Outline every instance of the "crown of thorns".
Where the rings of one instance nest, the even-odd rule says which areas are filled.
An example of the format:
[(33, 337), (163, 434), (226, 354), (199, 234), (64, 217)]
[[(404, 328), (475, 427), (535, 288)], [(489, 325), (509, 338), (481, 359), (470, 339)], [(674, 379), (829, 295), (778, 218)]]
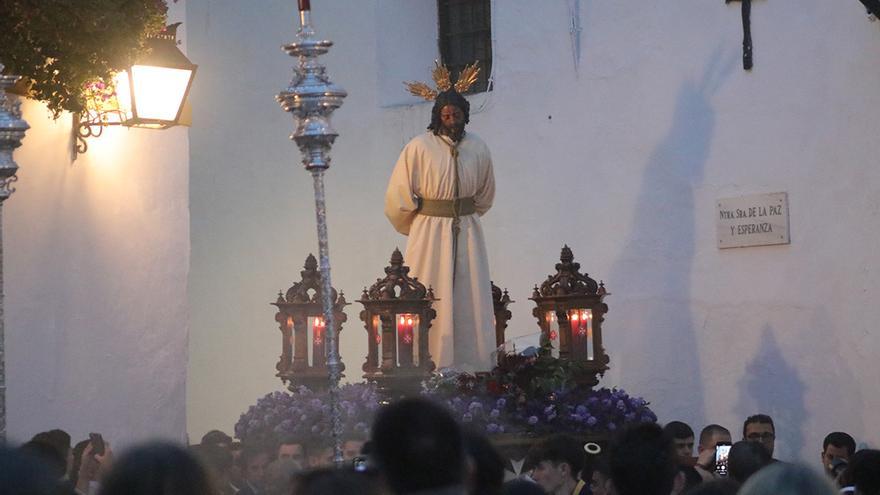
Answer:
[(422, 82), (403, 82), (411, 94), (421, 97), (429, 101), (434, 101), (439, 93), (446, 91), (453, 87), (457, 92), (461, 94), (465, 92), (476, 82), (480, 69), (477, 62), (466, 66), (460, 73), (454, 85), (452, 84), (449, 70), (446, 66), (435, 60), (435, 66), (432, 72), (432, 77), (436, 85), (436, 89), (432, 88), (427, 84)]

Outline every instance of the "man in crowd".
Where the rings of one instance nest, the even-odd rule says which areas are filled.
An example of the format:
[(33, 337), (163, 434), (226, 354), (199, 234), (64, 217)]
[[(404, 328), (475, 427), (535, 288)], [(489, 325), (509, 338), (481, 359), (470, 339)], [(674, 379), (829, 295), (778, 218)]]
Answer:
[(243, 448), (239, 458), (239, 463), (242, 473), (243, 480), (239, 489), (238, 495), (261, 495), (264, 491), (264, 483), (266, 468), (270, 460), (270, 456), (266, 449), (259, 445), (245, 445)]
[(685, 423), (680, 421), (671, 421), (664, 426), (663, 431), (672, 438), (676, 454), (683, 459), (688, 459), (692, 457), (694, 445), (694, 433), (691, 427)]
[(305, 466), (306, 457), (303, 446), (298, 440), (292, 437), (284, 437), (279, 442), (276, 451), (276, 460), (288, 459), (298, 463), (301, 466)]
[(587, 494), (589, 490), (584, 482), (578, 479), (578, 475), (583, 467), (585, 454), (582, 443), (567, 435), (554, 435), (541, 442), (530, 455), (535, 466), (531, 477), (549, 495), (574, 495)]
[(343, 453), (343, 457), (345, 461), (351, 461), (356, 457), (360, 456), (365, 443), (365, 440), (362, 438), (349, 438), (343, 442), (342, 447)]
[(834, 472), (839, 471), (838, 466), (849, 462), (856, 449), (856, 443), (852, 436), (844, 432), (832, 432), (825, 437), (821, 454), (821, 459), (824, 470), (831, 478), (836, 478), (837, 474)]
[(420, 398), (406, 398), (386, 406), (379, 412), (372, 429), (372, 442), (378, 466), (392, 492), (399, 495), (417, 492), (421, 495), (440, 494), (465, 494), (464, 473), (465, 459), (463, 435), (454, 418), (442, 407)]
[(39, 433), (34, 436), (31, 441), (50, 446), (59, 454), (64, 462), (65, 468), (64, 475), (70, 477), (73, 461), (73, 455), (71, 447), (71, 438), (69, 434), (63, 430), (58, 429), (51, 430)]
[(743, 440), (761, 443), (766, 449), (770, 455), (773, 463), (778, 461), (772, 458), (774, 452), (775, 442), (775, 426), (771, 417), (764, 414), (756, 414), (747, 418), (744, 423), (743, 428)]
[(693, 457), (694, 439), (694, 433), (691, 427), (685, 423), (680, 421), (671, 421), (665, 425), (663, 429), (664, 433), (672, 439), (677, 459), (677, 470), (685, 479), (684, 487), (685, 489), (700, 483), (703, 480), (701, 475), (694, 466), (695, 459)]
[(668, 495), (673, 491), (676, 475), (676, 457), (672, 441), (659, 426), (653, 423), (645, 423), (632, 426), (622, 431), (610, 446), (609, 457), (611, 480), (609, 487), (613, 495)]
[(233, 460), (229, 448), (221, 445), (209, 443), (203, 443), (198, 445), (194, 445), (190, 447), (190, 452), (198, 458), (208, 470), (215, 482), (216, 487), (220, 495), (235, 495), (239, 490), (238, 485), (234, 485), (230, 477)]
[(310, 444), (307, 454), (307, 466), (312, 469), (332, 466), (334, 461), (334, 446), (328, 441), (318, 441)]
[(716, 449), (717, 445), (720, 443), (730, 444), (732, 440), (731, 434), (727, 428), (716, 424), (710, 424), (703, 428), (701, 432), (697, 449), (698, 455), (697, 461), (694, 467), (705, 482), (714, 478)]
[(203, 435), (200, 444), (203, 445), (213, 445), (228, 450), (233, 442), (233, 439), (227, 434), (219, 430), (212, 430)]
[(590, 463), (590, 469), (591, 473), (588, 478), (590, 491), (593, 495), (608, 495), (608, 486), (610, 478), (610, 467), (608, 463), (607, 455), (602, 454), (595, 457)]

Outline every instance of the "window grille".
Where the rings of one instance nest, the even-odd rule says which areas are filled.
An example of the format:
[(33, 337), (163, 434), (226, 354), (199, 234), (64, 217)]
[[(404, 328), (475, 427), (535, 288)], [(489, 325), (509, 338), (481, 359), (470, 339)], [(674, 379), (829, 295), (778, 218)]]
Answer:
[(491, 9), (490, 0), (438, 0), (438, 27), (441, 62), (449, 69), (454, 80), (465, 66), (478, 60), (480, 69), (477, 81), (466, 93), (475, 93), (487, 91), (492, 64), (491, 23)]

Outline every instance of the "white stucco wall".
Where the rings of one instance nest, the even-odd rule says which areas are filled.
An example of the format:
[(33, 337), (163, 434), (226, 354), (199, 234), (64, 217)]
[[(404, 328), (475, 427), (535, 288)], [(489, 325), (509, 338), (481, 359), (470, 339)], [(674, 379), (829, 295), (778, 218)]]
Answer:
[[(880, 315), (876, 223), (880, 207), (880, 173), (876, 166), (880, 71), (871, 55), (880, 50), (880, 25), (868, 21), (859, 2), (757, 2), (751, 11), (756, 65), (751, 73), (741, 69), (741, 27), (738, 4), (689, 0), (662, 2), (581, 1), (582, 52), (578, 74), (573, 70), (567, 1), (497, 0), (493, 9), (495, 91), (472, 97), (471, 127), (493, 150), (498, 191), (495, 208), (484, 218), (494, 280), (514, 298), (510, 336), (535, 332), (528, 295), (552, 271), (563, 243), (570, 245), (584, 270), (605, 282), (610, 292), (605, 341), (612, 367), (602, 382), (648, 398), (662, 421), (682, 419), (698, 429), (712, 421), (728, 426), (737, 438), (744, 416), (760, 411), (778, 420), (777, 457), (815, 462), (824, 434), (839, 428), (876, 447), (880, 404), (873, 381), (880, 375), (880, 344), (870, 331)], [(278, 47), (292, 40), (296, 25), (295, 3), (277, 0), (256, 5), (226, 0), (190, 0), (190, 56), (201, 65), (193, 97), (196, 125), (191, 132), (192, 263), (189, 294), (192, 312), (187, 428), (194, 439), (213, 427), (230, 431), (239, 414), (260, 395), (282, 387), (274, 375), (280, 340), (269, 303), (296, 279), (305, 256), (316, 249), (311, 182), (288, 135), (293, 125), (272, 98), (289, 81), (292, 62)], [(389, 30), (393, 0), (313, 2), (316, 30), (337, 44), (326, 58), (329, 74), (350, 93), (334, 120), (339, 133), (327, 179), (333, 282), (352, 299), (381, 274), (392, 249), (405, 243), (381, 215), (387, 176), (403, 144), (428, 124), (429, 105), (389, 106), (384, 70), (403, 70), (376, 49), (392, 42), (424, 47), (405, 23)], [(789, 192), (792, 244), (720, 251), (716, 247), (714, 205), (718, 198), (777, 191)], [(354, 305), (349, 311), (341, 346), (350, 379), (359, 379), (366, 339)]]
[[(185, 384), (188, 306), (185, 291), (189, 265), (188, 139), (186, 127), (165, 130), (106, 128), (102, 137), (88, 140), (89, 152), (70, 163), (71, 116), (67, 114), (55, 122), (43, 104), (28, 101), (23, 105), (24, 117), (31, 127), (15, 157), (20, 167), (16, 193), (3, 205), (8, 431), (12, 441), (25, 441), (38, 432), (53, 428), (66, 429), (77, 442), (97, 430), (117, 448), (150, 438), (185, 440)], [(184, 14), (183, 4), (171, 4), (170, 18), (181, 20)]]

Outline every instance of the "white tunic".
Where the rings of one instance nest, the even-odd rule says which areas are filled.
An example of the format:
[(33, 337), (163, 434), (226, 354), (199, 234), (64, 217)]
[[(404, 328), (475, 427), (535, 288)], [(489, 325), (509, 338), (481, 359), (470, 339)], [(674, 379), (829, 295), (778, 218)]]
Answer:
[(429, 131), (412, 139), (403, 149), (390, 179), (385, 200), (385, 213), (396, 230), (409, 237), (405, 255), (405, 264), (411, 267), (410, 274), (427, 286), (431, 285), (438, 300), (434, 305), (437, 315), (430, 329), (429, 350), (437, 367), (454, 366), (472, 370), (489, 370), (492, 366), (491, 354), (494, 350), (494, 318), (487, 253), (479, 217), (491, 208), (494, 197), (495, 187), (491, 158), (487, 146), (471, 132), (467, 132), (458, 146), (459, 198), (474, 197), (476, 214), (461, 217), (456, 260), (453, 264), (453, 218), (427, 216), (416, 213), (418, 198), (448, 200), (455, 199), (455, 169), (450, 147), (452, 140)]

